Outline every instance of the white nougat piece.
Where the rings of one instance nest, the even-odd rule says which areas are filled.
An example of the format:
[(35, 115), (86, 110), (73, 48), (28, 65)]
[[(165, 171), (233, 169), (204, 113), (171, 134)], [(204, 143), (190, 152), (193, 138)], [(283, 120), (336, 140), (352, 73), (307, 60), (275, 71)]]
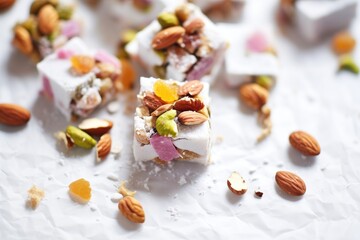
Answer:
[[(191, 162), (195, 162), (206, 165), (210, 163), (211, 143), (211, 132), (210, 119), (209, 119), (201, 124), (191, 126), (183, 125), (176, 120), (178, 128), (178, 135), (172, 139), (174, 146), (178, 149), (189, 151), (196, 154), (196, 158), (184, 159), (184, 161)], [(157, 131), (148, 127), (152, 120), (151, 116), (143, 117), (136, 111), (134, 119), (134, 133), (133, 150), (135, 161), (151, 161), (158, 157), (159, 157), (152, 145), (150, 144), (145, 145), (138, 142), (135, 135), (137, 131), (145, 131), (149, 140)], [(148, 78), (142, 77), (140, 81), (141, 89), (140, 87), (139, 100), (141, 104), (141, 97), (146, 92), (153, 92), (153, 86), (158, 79), (154, 78)], [(198, 97), (202, 99), (205, 106), (209, 106), (210, 101), (209, 94), (209, 85), (203, 82), (204, 86)], [(172, 80), (167, 80), (167, 83), (172, 84), (176, 84), (180, 86), (186, 83)]]
[(342, 30), (347, 27), (355, 16), (358, 2), (358, 0), (300, 0), (296, 1), (294, 9), (294, 23), (296, 27), (305, 40), (312, 42), (317, 41), (326, 36), (337, 32)]
[[(207, 55), (206, 50), (203, 55), (194, 65), (191, 61), (196, 60), (195, 53), (192, 53), (191, 56), (186, 56), (187, 63), (181, 64), (167, 64), (166, 70), (164, 78), (169, 79), (174, 79), (178, 81), (191, 80), (195, 80), (190, 78), (195, 75), (190, 73), (191, 69), (196, 69), (196, 67), (203, 68), (205, 67), (200, 64), (201, 60), (210, 60), (204, 65), (211, 65), (210, 69), (205, 74), (201, 74), (201, 77), (195, 79), (200, 80), (212, 84), (219, 74), (226, 48), (226, 42), (216, 27), (201, 11), (198, 7), (192, 4), (187, 4), (188, 7), (191, 13), (189, 18), (192, 19), (199, 18), (204, 22), (204, 26), (202, 30), (202, 34), (206, 40), (201, 39), (202, 44), (207, 44), (211, 50)], [(161, 27), (157, 20), (155, 20), (136, 35), (136, 38), (126, 46), (126, 50), (132, 58), (143, 66), (150, 76), (157, 76), (156, 67), (162, 66), (166, 65), (164, 62), (170, 61), (166, 58), (164, 61), (164, 57), (152, 48), (152, 42), (155, 35), (161, 31)], [(193, 67), (184, 72), (182, 69), (184, 65), (188, 64), (190, 62)], [(165, 12), (174, 12), (176, 7), (168, 7), (162, 11)], [(179, 56), (183, 61), (183, 56)]]
[(226, 82), (231, 87), (235, 87), (251, 80), (252, 77), (257, 76), (268, 76), (276, 80), (278, 77), (280, 70), (279, 59), (271, 52), (249, 52), (247, 48), (247, 42), (251, 35), (258, 32), (265, 35), (269, 42), (273, 43), (273, 37), (269, 28), (262, 28), (246, 25), (222, 24), (218, 24), (220, 31), (229, 43), (229, 47), (226, 53), (225, 60)]

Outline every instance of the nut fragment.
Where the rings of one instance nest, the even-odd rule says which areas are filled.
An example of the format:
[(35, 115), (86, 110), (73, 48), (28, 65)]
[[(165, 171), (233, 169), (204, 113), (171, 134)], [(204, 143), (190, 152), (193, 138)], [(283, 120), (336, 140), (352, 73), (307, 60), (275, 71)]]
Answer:
[(203, 123), (209, 119), (205, 116), (203, 114), (191, 111), (184, 111), (179, 114), (178, 117), (179, 122), (183, 124), (184, 125), (197, 125)]
[(254, 193), (256, 197), (261, 198), (262, 198), (263, 194), (263, 192), (259, 190), (256, 190)]
[(190, 22), (186, 22), (184, 25), (184, 26), (186, 33), (191, 34), (193, 34), (199, 31), (204, 27), (204, 23), (202, 19), (198, 18), (197, 18), (190, 20)]
[(86, 119), (81, 122), (78, 127), (82, 130), (89, 134), (98, 136), (101, 135), (102, 135), (110, 131), (110, 130), (113, 126), (113, 124), (111, 121), (107, 120), (100, 119), (94, 118), (88, 118), (90, 119)]
[(63, 142), (67, 150), (71, 149), (74, 145), (73, 141), (71, 139), (65, 132), (58, 132), (54, 134), (55, 138), (60, 141)]
[(7, 104), (3, 103), (5, 104), (0, 104), (0, 123), (3, 124), (11, 126), (19, 126), (24, 125), (29, 121), (31, 116), (30, 112), (26, 109), (18, 105), (12, 104)]
[(180, 157), (176, 159), (179, 160), (181, 160), (186, 161), (195, 159), (200, 157), (202, 156), (192, 151), (180, 149), (177, 149), (180, 155)]
[(30, 54), (33, 50), (33, 46), (30, 34), (24, 27), (18, 26), (17, 26), (14, 31), (14, 37), (12, 43), (15, 47), (19, 49), (23, 54)]
[(142, 206), (140, 202), (134, 198), (134, 196), (136, 192), (129, 191), (125, 186), (125, 182), (122, 182), (119, 192), (123, 195), (123, 197), (119, 202), (118, 207), (120, 211), (128, 220), (133, 222), (136, 223), (144, 223), (145, 221), (145, 213)]
[(174, 26), (174, 27), (167, 28), (157, 33), (153, 39), (152, 44), (153, 49), (158, 50), (160, 50), (168, 47), (172, 45), (178, 41), (185, 33), (185, 29), (182, 27), (178, 26)]
[(146, 145), (150, 144), (150, 141), (145, 131), (146, 130), (141, 129), (137, 129), (135, 132), (135, 137), (138, 142), (142, 144)]
[(202, 90), (204, 86), (203, 83), (198, 80), (192, 80), (187, 82), (179, 88), (178, 93), (180, 96), (184, 96), (189, 94), (191, 96), (195, 96), (199, 94)]
[(99, 162), (101, 161), (110, 153), (112, 144), (112, 140), (110, 134), (107, 133), (102, 136), (97, 144), (96, 149), (96, 158), (97, 162)]
[(66, 130), (66, 133), (77, 146), (84, 148), (89, 149), (93, 148), (96, 144), (97, 142), (89, 135), (85, 132), (73, 126), (68, 126)]
[(314, 137), (307, 133), (302, 131), (297, 131), (290, 134), (289, 139), (291, 146), (303, 154), (307, 156), (315, 156), (320, 154), (321, 150), (320, 146), (316, 139)]
[(305, 183), (300, 177), (293, 173), (286, 171), (278, 171), (276, 174), (275, 178), (276, 182), (281, 189), (285, 192), (290, 195), (296, 196), (300, 196), (306, 193), (306, 187)]
[(240, 97), (247, 106), (255, 110), (259, 110), (261, 107), (267, 103), (268, 95), (268, 91), (264, 88), (258, 85), (253, 83), (248, 83), (250, 84), (246, 84), (241, 87), (239, 93), (240, 93)]
[(182, 111), (194, 111), (196, 112), (204, 108), (205, 105), (204, 104), (201, 99), (185, 97), (175, 102), (173, 107), (175, 110)]
[(240, 195), (241, 195), (245, 194), (248, 188), (247, 184), (240, 174), (236, 172), (233, 172), (230, 176), (227, 181), (227, 183), (229, 190), (235, 194)]
[(40, 9), (38, 16), (38, 25), (40, 32), (46, 35), (48, 35), (52, 33), (58, 25), (59, 23), (59, 17), (57, 12), (53, 6), (49, 4)]
[(36, 209), (40, 202), (43, 198), (45, 194), (43, 190), (39, 188), (34, 185), (28, 190), (28, 194), (27, 205), (33, 209)]
[(151, 116), (156, 117), (157, 117), (166, 112), (172, 109), (173, 107), (173, 105), (171, 104), (166, 104), (164, 105), (163, 105), (158, 108), (153, 112), (152, 111)]

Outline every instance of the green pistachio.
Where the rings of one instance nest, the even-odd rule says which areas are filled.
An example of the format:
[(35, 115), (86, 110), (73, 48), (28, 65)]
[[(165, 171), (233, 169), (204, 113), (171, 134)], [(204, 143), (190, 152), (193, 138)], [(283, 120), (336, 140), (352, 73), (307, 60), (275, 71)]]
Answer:
[(158, 15), (157, 19), (159, 23), (163, 29), (166, 28), (175, 26), (179, 25), (179, 21), (177, 17), (173, 14), (171, 13), (167, 13), (165, 12)]
[(32, 4), (31, 5), (30, 10), (30, 14), (32, 14), (37, 15), (41, 8), (47, 4), (50, 4), (54, 6), (55, 8), (58, 4), (58, 0), (34, 0)]
[(74, 7), (70, 5), (66, 6), (58, 6), (57, 9), (58, 14), (60, 19), (65, 20), (70, 20), (72, 17), (74, 11)]
[(176, 122), (174, 120), (176, 116), (177, 113), (176, 110), (169, 110), (158, 117), (156, 121), (156, 129), (159, 135), (169, 137), (176, 137), (178, 133), (178, 130)]
[(268, 90), (273, 86), (273, 79), (271, 77), (267, 76), (257, 76), (255, 80), (256, 83), (262, 87)]
[(94, 147), (95, 146), (97, 142), (89, 135), (85, 132), (73, 126), (68, 126), (66, 130), (66, 132), (73, 141), (75, 145), (86, 149), (90, 149)]
[(359, 74), (359, 67), (354, 60), (350, 55), (345, 55), (341, 57), (340, 58), (339, 70), (346, 70), (351, 72), (355, 74)]

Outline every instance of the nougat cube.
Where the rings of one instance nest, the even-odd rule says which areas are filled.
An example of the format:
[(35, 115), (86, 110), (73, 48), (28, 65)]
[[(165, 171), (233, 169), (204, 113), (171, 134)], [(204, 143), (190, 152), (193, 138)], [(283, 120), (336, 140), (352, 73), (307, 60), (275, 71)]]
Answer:
[[(226, 41), (221, 35), (216, 26), (204, 15), (198, 7), (192, 4), (184, 4), (165, 9), (158, 17), (163, 17), (165, 13), (175, 16), (175, 21), (170, 21), (166, 24), (161, 24), (169, 19), (164, 17), (163, 21), (155, 20), (144, 29), (137, 34), (134, 40), (127, 45), (126, 50), (133, 59), (141, 64), (149, 75), (166, 79), (173, 79), (178, 81), (195, 80), (199, 80), (210, 83), (214, 81), (220, 71), (226, 49)], [(179, 9), (187, 14), (179, 14)]]
[(166, 163), (175, 160), (190, 162), (194, 162), (206, 165), (210, 163), (211, 143), (211, 127), (209, 111), (209, 84), (198, 81), (181, 82), (173, 80), (165, 80), (154, 78), (148, 78), (142, 77), (140, 81), (140, 91), (138, 95), (138, 100), (139, 104), (136, 110), (134, 118), (134, 133), (133, 150), (135, 161), (153, 161)]
[(91, 49), (79, 38), (73, 38), (64, 46), (36, 65), (43, 85), (42, 93), (49, 99), (53, 101), (55, 105), (64, 115), (69, 120), (88, 116), (91, 113), (97, 108), (115, 97), (117, 93), (121, 90), (121, 65), (119, 60), (115, 57), (101, 50), (95, 50)]

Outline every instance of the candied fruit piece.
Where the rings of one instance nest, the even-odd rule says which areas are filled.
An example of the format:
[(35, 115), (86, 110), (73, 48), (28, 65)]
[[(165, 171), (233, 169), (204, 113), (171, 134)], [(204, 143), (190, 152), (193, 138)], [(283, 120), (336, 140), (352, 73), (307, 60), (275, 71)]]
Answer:
[(83, 204), (87, 203), (90, 200), (91, 196), (91, 192), (90, 183), (86, 180), (82, 178), (72, 182), (69, 186), (69, 193), (73, 200)]
[(162, 80), (157, 80), (154, 85), (153, 87), (154, 89), (155, 95), (159, 97), (164, 101), (167, 103), (172, 103), (177, 100), (178, 100), (179, 97), (177, 93), (178, 91), (178, 86), (174, 84), (168, 84), (166, 81)]
[(131, 89), (133, 85), (136, 78), (136, 72), (130, 61), (129, 61), (125, 59), (122, 59), (120, 60), (121, 64), (121, 71), (120, 80), (122, 84), (123, 90), (127, 90)]
[(95, 60), (93, 57), (81, 55), (74, 55), (76, 56), (72, 56), (70, 60), (71, 62), (72, 67), (75, 72), (79, 74), (86, 74), (90, 72), (95, 66)]
[(348, 33), (347, 32), (343, 32), (335, 35), (332, 41), (332, 47), (335, 53), (339, 54), (343, 54), (351, 52), (354, 48), (356, 44), (356, 40)]

